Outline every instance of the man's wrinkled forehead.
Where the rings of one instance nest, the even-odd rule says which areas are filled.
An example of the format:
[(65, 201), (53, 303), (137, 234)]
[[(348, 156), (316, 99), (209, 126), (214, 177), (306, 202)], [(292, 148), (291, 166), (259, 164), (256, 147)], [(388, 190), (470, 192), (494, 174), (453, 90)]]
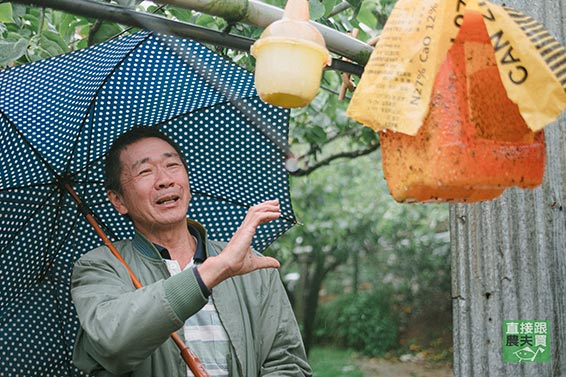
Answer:
[[(162, 153), (160, 161), (161, 160), (165, 160), (172, 159), (177, 160), (181, 163), (181, 157), (175, 152), (168, 152), (170, 151)], [(134, 169), (138, 168), (142, 165), (153, 162), (151, 161), (153, 160), (149, 157), (146, 157), (136, 160), (131, 164), (131, 168)]]
[(154, 137), (148, 137), (136, 141), (127, 145), (121, 150), (119, 159), (122, 166), (133, 167), (152, 162), (153, 159), (158, 160), (162, 160), (170, 158), (176, 158), (182, 161), (181, 157), (178, 153), (174, 146), (165, 140)]

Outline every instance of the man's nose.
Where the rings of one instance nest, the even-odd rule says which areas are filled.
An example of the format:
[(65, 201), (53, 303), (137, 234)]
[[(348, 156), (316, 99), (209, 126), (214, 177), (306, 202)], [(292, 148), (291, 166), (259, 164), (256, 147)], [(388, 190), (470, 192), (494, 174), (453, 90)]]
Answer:
[(160, 188), (166, 188), (171, 186), (175, 183), (171, 175), (164, 169), (158, 168), (157, 171), (156, 182), (156, 186)]

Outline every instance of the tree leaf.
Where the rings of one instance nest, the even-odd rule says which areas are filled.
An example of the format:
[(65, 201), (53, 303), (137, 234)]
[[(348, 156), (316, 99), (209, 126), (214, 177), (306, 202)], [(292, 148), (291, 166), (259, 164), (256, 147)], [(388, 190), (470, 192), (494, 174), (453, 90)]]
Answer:
[(15, 41), (9, 40), (0, 40), (0, 66), (6, 66), (11, 63), (15, 61), (25, 54), (27, 49), (28, 43), (27, 39), (20, 39)]
[(378, 25), (378, 21), (372, 11), (369, 7), (365, 5), (365, 1), (363, 5), (362, 5), (358, 14), (357, 20), (361, 23), (372, 29), (376, 29)]
[[(61, 38), (60, 34), (50, 31), (47, 30), (42, 33), (42, 42), (47, 41), (51, 42), (57, 46), (58, 46), (58, 51), (61, 51), (57, 54), (59, 54), (70, 51), (69, 47), (65, 41)], [(56, 47), (51, 47), (54, 48)]]
[(27, 14), (22, 17), (22, 18), (30, 23), (30, 26), (33, 30), (38, 31), (40, 22), (39, 19), (35, 16), (31, 14)]
[(168, 12), (174, 17), (181, 21), (189, 22), (190, 21), (193, 14), (192, 10), (173, 7), (168, 7)]
[(94, 43), (101, 43), (110, 39), (121, 33), (123, 30), (118, 24), (106, 22), (103, 22), (101, 26), (97, 31), (94, 36)]
[(324, 16), (327, 16), (334, 8), (337, 2), (337, 0), (322, 0), (325, 10), (325, 12)]
[(38, 57), (38, 61), (44, 59), (62, 54), (63, 52), (57, 43), (51, 41), (44, 38), (42, 38), (41, 43), (38, 47), (35, 52), (35, 57)]
[(325, 6), (318, 0), (309, 0), (309, 7), (310, 19), (313, 20), (317, 20), (323, 17), (325, 13)]
[(88, 24), (88, 20), (86, 18), (65, 13), (60, 12), (60, 18), (56, 25), (57, 25), (57, 29), (61, 35), (62, 38), (68, 43), (74, 40), (76, 36), (75, 34), (79, 26), (86, 25)]
[(312, 142), (316, 144), (323, 144), (327, 139), (327, 135), (323, 128), (317, 125), (312, 127), (308, 130), (308, 134), (307, 139)]
[(76, 48), (79, 49), (86, 48), (88, 47), (88, 43), (87, 39), (83, 39), (81, 40), (80, 40), (77, 44)]
[(356, 12), (360, 9), (362, 2), (362, 0), (347, 0), (347, 2), (351, 5), (355, 12)]
[(10, 3), (0, 3), (0, 22), (6, 23), (10, 23), (14, 22), (12, 16), (13, 15), (12, 11), (12, 7)]

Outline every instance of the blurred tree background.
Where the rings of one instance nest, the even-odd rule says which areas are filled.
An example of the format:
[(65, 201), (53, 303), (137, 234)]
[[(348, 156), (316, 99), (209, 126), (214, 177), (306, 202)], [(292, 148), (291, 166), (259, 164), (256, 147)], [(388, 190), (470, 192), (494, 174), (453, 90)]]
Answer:
[[(350, 92), (341, 100), (338, 95), (344, 81), (341, 72), (328, 70), (324, 74), (320, 93), (308, 107), (292, 110), (289, 141), (298, 166), (292, 171), (291, 183), (293, 203), (298, 218), (304, 225), (296, 226), (270, 247), (268, 252), (282, 261), (281, 272), (302, 328), (307, 350), (326, 344), (349, 349), (369, 357), (406, 353), (427, 353), (432, 358), (450, 360), (451, 332), (450, 264), (448, 221), (448, 207), (444, 205), (400, 205), (390, 197), (382, 174), (378, 134), (345, 116)], [(89, 46), (135, 30), (122, 25), (47, 9), (6, 2), (0, 4), (0, 69), (46, 58)], [(345, 33), (358, 30), (357, 38), (365, 42), (377, 38), (396, 0), (309, 0), (311, 19)], [(229, 23), (222, 19), (185, 9), (139, 0), (105, 1), (212, 29), (257, 39), (263, 30), (250, 25)], [(248, 53), (209, 46), (217, 52), (251, 71), (255, 60)], [(286, 0), (269, 0), (272, 5), (283, 7)], [(351, 77), (354, 86), (359, 78)]]
[(389, 352), (394, 354), (427, 352), (431, 359), (450, 360), (451, 334), (450, 259), (447, 205), (397, 204), (389, 195), (380, 166), (380, 156), (378, 152), (351, 160), (340, 160), (305, 177), (293, 177), (291, 185), (294, 208), (299, 220), (304, 224), (295, 227), (270, 247), (271, 252), (284, 262), (281, 270), (290, 290), (297, 316), (302, 324), (306, 347), (325, 344), (345, 346), (370, 357), (383, 356)]

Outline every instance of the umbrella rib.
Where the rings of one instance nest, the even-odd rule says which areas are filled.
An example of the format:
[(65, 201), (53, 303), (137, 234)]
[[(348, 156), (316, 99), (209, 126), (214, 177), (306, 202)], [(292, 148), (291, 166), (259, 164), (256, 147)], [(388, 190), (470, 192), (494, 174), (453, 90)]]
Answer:
[(208, 70), (204, 69), (204, 64), (201, 59), (193, 54), (187, 55), (180, 53), (180, 49), (171, 43), (162, 38), (160, 38), (162, 42), (182, 60), (191, 67), (210, 85), (225, 96), (229, 102), (245, 116), (249, 120), (253, 127), (265, 136), (279, 151), (283, 156), (287, 157), (290, 152), (288, 145), (284, 142), (280, 142), (267, 131), (263, 129), (262, 125), (258, 120), (258, 116), (254, 114), (250, 106), (244, 102), (243, 98), (235, 98), (231, 88), (227, 88), (222, 84), (222, 80), (218, 80), (213, 70)]
[(26, 137), (16, 126), (7, 115), (0, 109), (0, 113), (13, 130), (30, 149), (33, 153), (52, 174), (55, 177), (57, 177), (57, 174), (51, 166), (43, 157), (39, 152), (29, 141)]
[[(54, 261), (58, 253), (61, 249), (61, 246), (65, 244), (71, 233), (72, 232), (68, 232), (53, 255), (52, 257), (46, 265), (47, 267), (42, 275), (50, 284), (51, 292), (56, 305), (59, 325), (59, 331), (61, 336), (62, 344), (65, 350), (68, 350), (69, 345), (67, 344), (65, 334), (65, 326), (66, 322), (64, 318), (63, 308), (63, 304), (62, 302), (56, 286), (57, 282), (53, 274), (48, 272), (52, 270)], [(63, 360), (60, 361), (60, 365), (64, 365), (70, 374), (71, 374), (72, 364), (68, 351)], [(76, 227), (79, 218), (77, 215), (71, 228)]]
[(12, 186), (0, 189), (3, 191), (13, 191), (30, 189), (46, 187), (50, 187), (54, 186), (55, 182), (52, 182), (48, 183), (42, 183), (26, 185), (16, 186)]
[(49, 196), (43, 203), (43, 204), (37, 206), (37, 209), (29, 216), (28, 220), (23, 223), (22, 226), (19, 227), (18, 231), (14, 232), (11, 237), (6, 244), (6, 246), (1, 250), (0, 251), (0, 255), (1, 257), (8, 248), (13, 240), (17, 238), (17, 237), (23, 230), (26, 227), (42, 208), (46, 207), (46, 203), (58, 192), (54, 189), (51, 194)]
[[(48, 183), (44, 184), (29, 185), (19, 186), (12, 186), (1, 190), (6, 192), (23, 190), (30, 189), (45, 187), (46, 188), (53, 187), (56, 183)], [(49, 204), (47, 201), (40, 206), (41, 207), (46, 208), (44, 207), (63, 208), (65, 205), (57, 204)], [(74, 183), (79, 184), (83, 184), (104, 183), (99, 181), (74, 181)], [(116, 237), (113, 231), (101, 222), (101, 226), (105, 228), (111, 237)], [(29, 205), (33, 205), (37, 203), (30, 201), (22, 200), (18, 203)], [(90, 202), (95, 205), (100, 204), (100, 202), (94, 203)], [(93, 217), (94, 216), (99, 220), (95, 213), (93, 213)], [(62, 185), (58, 183), (59, 186)]]
[(90, 222), (88, 215), (97, 223), (97, 227), (103, 228), (105, 232), (111, 236), (112, 238), (116, 239), (116, 235), (99, 217), (89, 206), (74, 189), (71, 184), (69, 177), (65, 177), (60, 180), (59, 183), (61, 190), (67, 192), (71, 197), (75, 203), (79, 212)]
[[(82, 121), (80, 131), (76, 136), (73, 150), (76, 151), (79, 141), (80, 136), (85, 129), (85, 124), (92, 124), (86, 120), (93, 116), (93, 112), (95, 108), (98, 97), (102, 89), (114, 74), (122, 65), (128, 57), (146, 41), (152, 34), (148, 34), (147, 36), (140, 41), (124, 55), (120, 61), (116, 64), (104, 79), (99, 86), (90, 102)], [(69, 158), (65, 171), (68, 171), (70, 165), (73, 159), (71, 154), (71, 158)], [(90, 155), (90, 148), (89, 150), (89, 157)]]
[(186, 116), (194, 112), (201, 111), (204, 109), (210, 109), (227, 104), (228, 103), (240, 110), (245, 117), (249, 119), (252, 126), (265, 137), (275, 146), (277, 151), (283, 156), (288, 158), (290, 151), (287, 143), (278, 141), (276, 137), (273, 137), (269, 131), (263, 129), (256, 120), (257, 118), (253, 113), (249, 106), (244, 101), (248, 99), (254, 98), (254, 96), (249, 96), (247, 97), (243, 97), (237, 100), (228, 99), (227, 101), (215, 103), (214, 105), (206, 106), (183, 113), (159, 122), (155, 124), (158, 128), (172, 121)]
[[(104, 158), (106, 157), (107, 153), (104, 153), (104, 154), (97, 158), (91, 161), (84, 167), (75, 171), (72, 176), (75, 176), (84, 171), (87, 171), (91, 166), (100, 161)], [(104, 184), (104, 181), (73, 181), (76, 183), (99, 183)]]
[[(210, 194), (195, 190), (191, 190), (192, 194), (217, 200), (218, 201), (226, 203), (231, 204), (248, 209), (252, 206), (237, 201), (226, 199), (222, 197)], [(298, 222), (293, 218), (281, 214), (280, 218), (287, 221), (292, 224), (298, 224)]]

